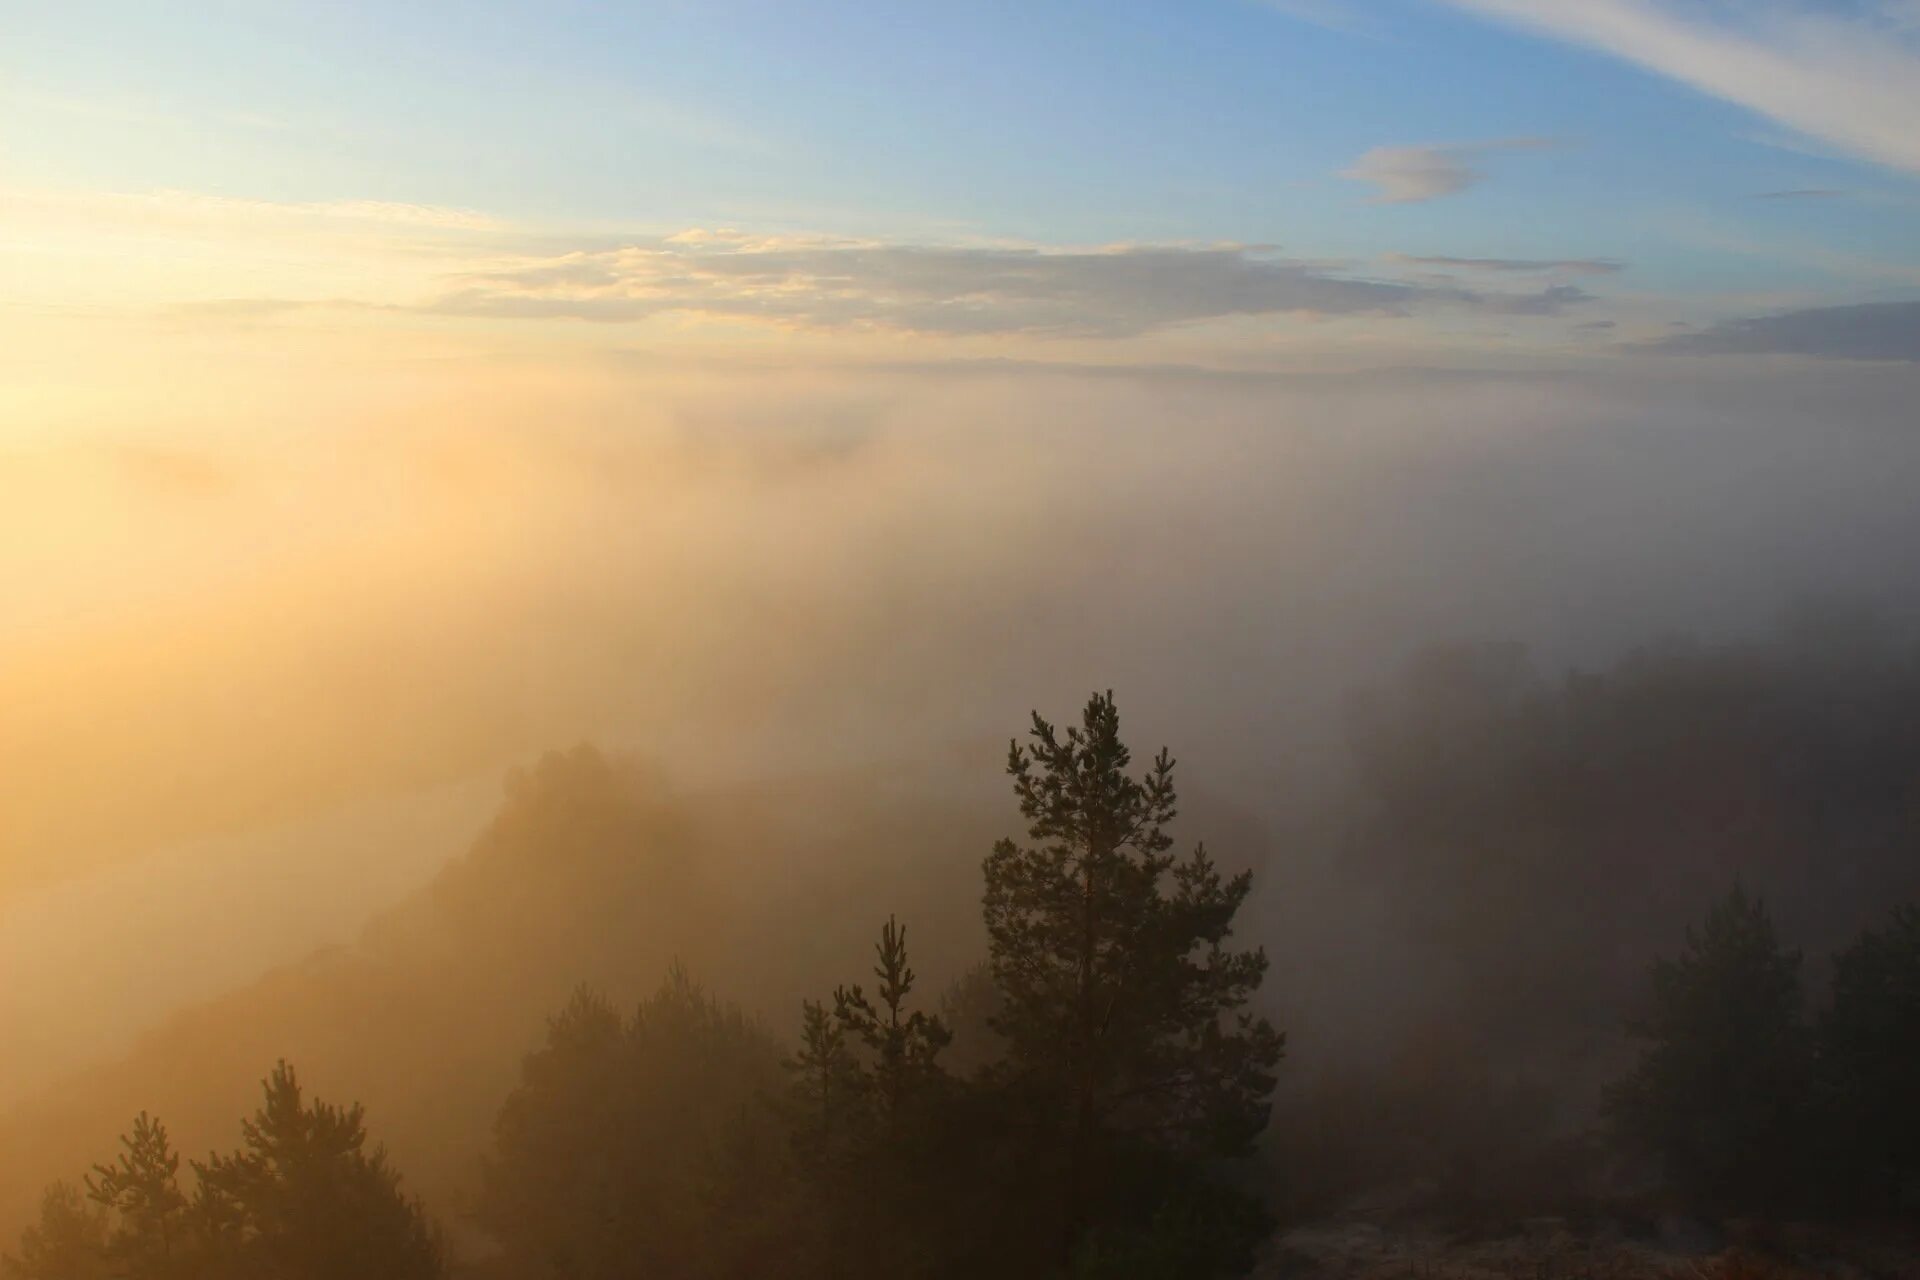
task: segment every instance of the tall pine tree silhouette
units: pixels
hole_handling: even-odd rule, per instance
[[[1226,946],[1234,918],[1251,888],[1249,873],[1223,878],[1202,845],[1178,858],[1165,828],[1177,815],[1173,760],[1164,749],[1139,779],[1132,776],[1112,692],[1094,695],[1065,737],[1035,712],[1028,745],[1010,744],[1008,766],[1030,843],[1002,839],[985,861],[983,907],[993,974],[1005,1004],[994,1024],[1007,1041],[1008,1071],[1044,1100],[1043,1113],[1060,1118],[1054,1133],[1062,1251],[1069,1255],[1093,1222],[1101,1175],[1117,1150],[1128,1148],[1184,1159],[1245,1155],[1266,1122],[1284,1037],[1245,1009],[1268,966],[1262,950],[1234,951]]]

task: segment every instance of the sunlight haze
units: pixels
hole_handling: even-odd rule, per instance
[[[1256,1174],[1282,1227],[1328,1208],[1271,1168],[1389,1159],[1284,1116],[1367,1114],[1335,1093],[1450,1054],[1440,1024],[1503,1036],[1515,1080],[1545,1081],[1539,1134],[1588,1134],[1641,972],[1736,884],[1774,905],[1818,992],[1835,948],[1919,890],[1910,709],[1920,587],[1920,8],[1906,0],[1276,0],[432,2],[0,0],[0,1243],[11,1242],[50,1181],[77,1181],[143,1107],[174,1116],[189,1155],[223,1142],[278,1057],[305,1067],[324,1098],[362,1100],[462,1265],[509,1267],[522,1249],[491,1205],[515,1129],[494,1111],[576,983],[629,1010],[677,960],[787,1045],[805,997],[871,965],[873,929],[898,911],[936,997],[988,954],[977,874],[996,837],[1027,829],[1001,778],[1007,739],[1113,689],[1139,766],[1169,742],[1189,788],[1179,835],[1257,877],[1235,939],[1274,960],[1256,1008],[1290,1033]],[[1452,781],[1431,811],[1399,770],[1418,758]],[[1400,1165],[1339,1192],[1427,1185]],[[1526,763],[1565,748],[1584,763],[1537,778]],[[1671,796],[1638,769],[1674,749]]]

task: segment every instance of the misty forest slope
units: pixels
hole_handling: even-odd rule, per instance
[[[575,985],[590,981],[623,1002],[651,989],[670,960],[681,958],[704,979],[780,1013],[861,949],[875,911],[910,911],[945,951],[973,955],[974,940],[943,935],[940,919],[968,924],[977,852],[992,840],[990,808],[919,794],[909,815],[888,802],[882,778],[820,778],[693,797],[672,796],[643,772],[584,748],[551,756],[511,781],[502,807],[471,849],[423,892],[371,922],[356,945],[326,951],[207,1004],[167,1017],[120,1061],[84,1073],[0,1119],[0,1220],[20,1221],[50,1175],[74,1176],[111,1147],[128,1118],[144,1108],[165,1116],[190,1154],[230,1140],[232,1120],[273,1061],[290,1057],[324,1094],[360,1098],[413,1183],[443,1207],[474,1165],[521,1057]],[[901,874],[901,848],[911,846],[917,875]]]
[[[1742,646],[1655,645],[1598,672],[1542,677],[1510,646],[1471,646],[1427,653],[1351,705],[1351,781],[1320,796],[1259,796],[1260,820],[1195,786],[1177,827],[1183,844],[1203,837],[1225,864],[1260,867],[1242,933],[1275,960],[1267,1001],[1293,1035],[1273,1130],[1290,1201],[1304,1208],[1443,1168],[1533,1186],[1542,1137],[1588,1125],[1598,1084],[1617,1070],[1639,977],[1736,880],[1777,903],[1784,935],[1818,967],[1845,938],[1920,892],[1920,654],[1891,634],[1836,623]],[[439,1214],[457,1227],[500,1104],[551,1015],[583,981],[630,1005],[678,958],[708,987],[760,1015],[783,1042],[797,1031],[800,1004],[858,966],[889,912],[910,923],[930,994],[980,959],[980,858],[1016,822],[989,749],[924,763],[676,793],[645,769],[578,747],[514,777],[495,819],[425,891],[368,924],[358,942],[267,975],[221,999],[163,1018],[122,1060],[86,1071],[0,1119],[0,1232],[26,1219],[43,1184],[84,1171],[143,1108],[164,1117],[188,1155],[224,1144],[267,1068],[287,1057],[321,1095],[365,1102],[371,1127]]]
[[[51,1177],[74,1177],[112,1148],[129,1119],[144,1108],[164,1117],[189,1155],[231,1142],[233,1123],[271,1064],[290,1058],[320,1094],[364,1101],[376,1134],[444,1218],[457,1222],[497,1110],[550,1015],[584,982],[625,1004],[652,990],[671,961],[682,960],[703,983],[759,1012],[783,1038],[797,1024],[799,1005],[866,955],[874,923],[892,912],[912,921],[934,991],[982,955],[977,912],[979,858],[1008,823],[989,753],[945,773],[902,768],[782,778],[681,795],[644,769],[584,747],[552,755],[509,781],[502,806],[465,856],[450,864],[426,890],[370,922],[355,945],[328,950],[207,1003],[166,1017],[119,1060],[82,1073],[0,1118],[0,1223],[22,1222]]]

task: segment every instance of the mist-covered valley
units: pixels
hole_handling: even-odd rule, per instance
[[[111,437],[17,449],[4,472],[17,594],[5,653],[1,862],[0,1216],[24,1225],[44,1185],[106,1159],[136,1112],[159,1114],[188,1155],[226,1143],[267,1069],[285,1058],[322,1097],[355,1101],[463,1260],[493,1256],[479,1177],[524,1058],[581,983],[631,1008],[676,964],[785,1044],[799,1032],[801,1004],[864,972],[881,921],[907,922],[924,1000],[955,995],[985,958],[980,869],[995,840],[1025,830],[1002,770],[1032,708],[1071,724],[1089,690],[1114,689],[1138,760],[1169,743],[1183,783],[1174,836],[1255,877],[1232,937],[1272,962],[1253,1006],[1288,1034],[1252,1195],[1283,1221],[1322,1215],[1369,1193],[1536,1207],[1639,1185],[1585,1150],[1605,1085],[1628,1069],[1647,968],[1735,886],[1764,898],[1819,991],[1832,953],[1920,892],[1920,656],[1909,548],[1920,545],[1908,367],[1753,370],[1671,360],[1550,375],[1414,370],[1356,379],[988,365],[819,375],[761,368],[648,403],[622,380],[553,416],[344,425],[265,452],[241,439],[183,436],[162,459]],[[71,576],[47,553],[34,520],[92,504],[126,522]]]
[[[1032,6],[819,0],[0,2],[0,1280],[1915,1280],[1920,1265],[1920,502],[1920,13],[1913,0],[1072,0]]]

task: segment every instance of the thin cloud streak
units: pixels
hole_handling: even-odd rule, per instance
[[[1529,30],[1606,52],[1758,113],[1780,125],[1891,168],[1920,174],[1920,135],[1910,124],[1920,117],[1920,49],[1909,6],[1896,0],[1864,0],[1846,15],[1794,0],[1759,0],[1751,5],[1703,7],[1666,0],[1441,0],[1446,4]]]

